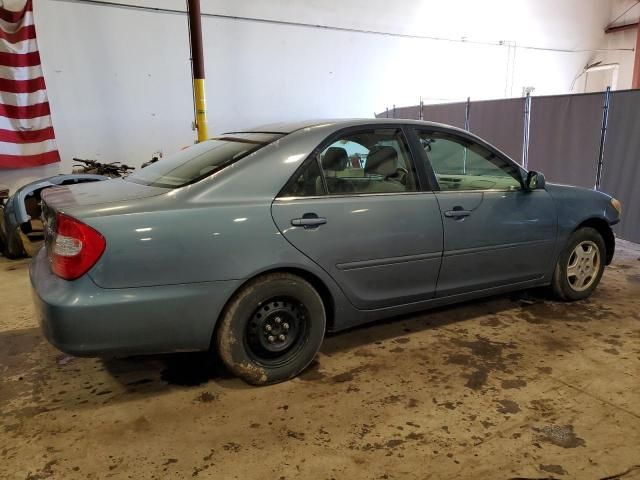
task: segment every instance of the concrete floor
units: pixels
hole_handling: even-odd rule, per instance
[[[287,479],[568,478],[585,479],[640,478],[640,246],[620,241],[614,264],[607,269],[603,282],[590,300],[572,304],[555,303],[536,293],[503,296],[372,325],[328,338],[317,361],[298,379],[271,387],[253,388],[204,364],[199,354],[104,361],[66,357],[47,344],[39,333],[30,302],[26,261],[0,261],[0,479],[146,478]]]

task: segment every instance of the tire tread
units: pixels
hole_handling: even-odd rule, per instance
[[[313,292],[322,308],[323,333],[326,326],[326,314],[322,299],[313,286],[306,280],[296,275],[284,272],[273,272],[252,279],[234,295],[221,315],[214,337],[218,354],[228,370],[248,383],[255,385],[265,385],[280,382],[294,377],[307,367],[313,360],[317,352],[317,348],[311,357],[305,362],[296,366],[285,378],[278,373],[270,372],[268,368],[253,364],[247,359],[238,362],[238,351],[237,342],[243,342],[243,338],[239,338],[234,329],[239,310],[251,295],[270,284],[274,282],[288,282]],[[317,346],[319,348],[322,338]]]

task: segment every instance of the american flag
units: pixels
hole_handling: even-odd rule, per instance
[[[10,11],[0,6],[0,168],[19,168],[32,167],[60,161],[50,114],[49,106],[36,38],[33,13],[32,0],[27,0],[22,11]]]

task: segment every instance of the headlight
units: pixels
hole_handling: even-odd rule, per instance
[[[619,215],[619,217],[622,213],[622,206],[620,201],[614,198],[611,198],[611,203],[614,208],[615,208]]]

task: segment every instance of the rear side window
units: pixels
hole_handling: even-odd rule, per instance
[[[255,152],[284,135],[278,134],[250,133],[236,133],[231,135],[219,137],[191,146],[171,156],[154,163],[126,177],[127,181],[145,185],[169,188],[176,188],[197,182],[250,154]]]
[[[417,190],[416,174],[403,133],[400,129],[364,129],[361,131],[349,133],[337,139],[323,149],[316,157],[311,159],[298,171],[281,192],[281,196],[310,196],[327,194],[338,195],[411,192]]]
[[[284,187],[279,195],[281,197],[303,197],[325,195],[324,181],[317,159],[314,157],[306,160],[302,166],[294,175]]]

